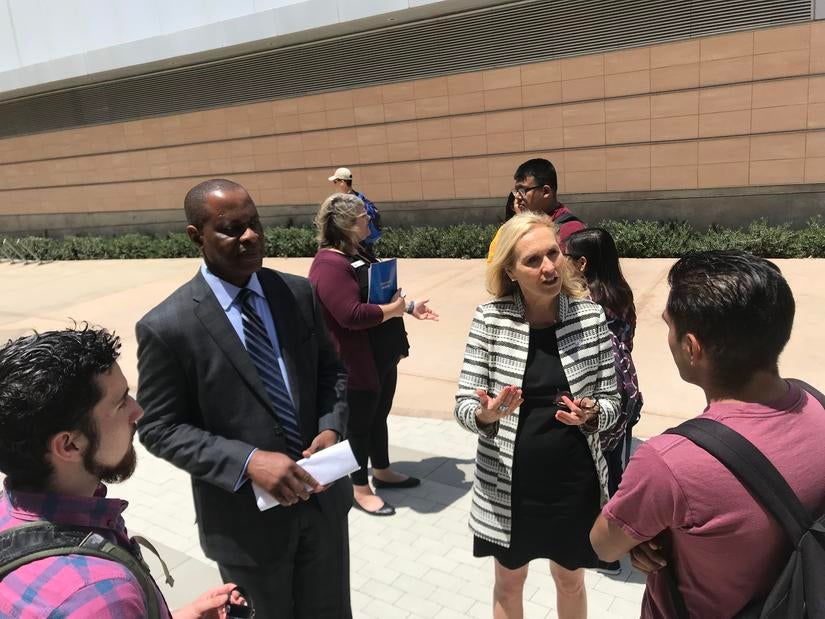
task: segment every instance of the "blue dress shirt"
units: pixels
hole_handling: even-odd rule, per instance
[[[202,262],[201,273],[227,317],[233,329],[238,336],[242,344],[246,348],[245,338],[243,329],[241,304],[238,298],[241,288],[229,283],[210,272],[206,264]],[[276,327],[272,315],[256,273],[253,273],[245,287],[254,293],[251,298],[254,307],[264,324],[277,359],[279,368],[290,396],[294,400],[285,363],[281,353]],[[254,448],[248,456],[244,468],[235,487],[236,492],[247,479],[246,472],[250,460],[257,448]]]

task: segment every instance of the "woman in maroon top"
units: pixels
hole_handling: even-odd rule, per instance
[[[423,320],[436,320],[438,316],[427,307],[426,302],[406,302],[398,291],[389,304],[382,305],[367,303],[369,263],[377,261],[361,249],[361,242],[369,236],[368,215],[361,200],[350,194],[332,194],[321,206],[315,221],[318,231],[319,249],[310,268],[309,278],[315,287],[324,310],[328,327],[342,360],[348,369],[348,402],[350,411],[347,435],[360,468],[352,477],[356,507],[374,515],[393,515],[395,509],[372,492],[368,483],[367,470],[368,460],[372,461],[375,488],[396,488],[417,486],[421,480],[392,471],[389,467],[387,418],[392,405],[397,379],[397,363],[408,354],[409,348],[402,317],[405,312]]]

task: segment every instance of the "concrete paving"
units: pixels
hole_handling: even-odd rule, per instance
[[[0,263],[0,341],[36,329],[63,328],[73,319],[103,325],[120,333],[124,344],[121,364],[131,385],[136,383],[134,323],[146,312],[195,273],[200,261],[194,259],[60,262],[41,265]],[[399,415],[451,419],[457,377],[460,369],[467,332],[476,305],[490,298],[484,289],[484,260],[400,260],[399,281],[410,299],[430,298],[432,307],[442,316],[439,323],[406,319],[412,354],[399,365],[400,377],[393,413]],[[666,275],[673,261],[668,259],[635,260],[622,260],[623,270],[635,293],[638,321],[634,355],[646,404],[636,434],[650,437],[701,411],[706,403],[700,390],[680,380],[665,341],[667,332],[661,317],[667,295]],[[779,363],[784,374],[815,382],[825,366],[825,331],[818,325],[825,303],[825,260],[778,260],[779,265],[793,289],[798,304],[793,335]],[[266,266],[302,275],[307,274],[311,259],[267,259]]]
[[[397,516],[380,519],[353,510],[350,515],[352,599],[356,617],[490,617],[492,572],[491,559],[473,559],[467,522],[475,440],[451,421],[453,398],[466,335],[475,306],[488,297],[483,288],[483,260],[401,260],[398,277],[409,298],[428,298],[442,319],[437,323],[406,320],[412,346],[411,357],[401,362],[399,386],[390,423],[391,455],[398,469],[425,479],[421,487],[404,492],[388,491],[383,495],[399,508]],[[197,271],[199,260],[75,261],[40,265],[0,264],[0,342],[30,331],[64,328],[74,320],[103,325],[118,332],[123,340],[122,367],[132,387],[136,385],[134,322]],[[173,606],[181,605],[220,580],[213,564],[203,556],[198,543],[188,475],[140,449],[140,464],[134,477],[111,492],[131,501],[125,517],[132,533],[142,533],[157,544],[178,581],[173,590],[163,585]],[[647,405],[635,434],[646,438],[700,412],[705,405],[701,391],[680,381],[666,344],[666,329],[660,317],[667,294],[666,275],[672,260],[624,260],[623,269],[634,290],[639,318],[634,355]],[[781,360],[781,373],[818,383],[825,363],[825,335],[818,322],[825,299],[825,262],[818,260],[777,260],[797,299],[797,316],[793,335]],[[591,617],[638,617],[644,579],[625,564],[621,576],[611,577],[588,571],[586,578]],[[553,584],[544,562],[534,562],[524,592],[526,617],[555,617]],[[307,273],[310,259],[269,259],[267,266],[299,274]]]
[[[352,604],[355,618],[490,618],[494,566],[491,558],[477,559],[472,556],[472,535],[467,527],[476,439],[449,420],[390,416],[391,458],[396,469],[422,478],[422,486],[413,489],[380,491],[382,496],[397,508],[396,516],[381,518],[350,510],[351,586]],[[125,518],[132,534],[139,533],[155,542],[177,581],[173,588],[160,584],[172,607],[180,606],[221,581],[214,564],[203,556],[198,543],[188,475],[151,455],[138,445],[139,463],[135,477],[112,488],[112,494],[130,501]],[[591,618],[620,619],[638,617],[644,587],[642,575],[631,569],[625,559],[621,575],[609,577],[590,570],[585,574]],[[525,616],[529,619],[555,617],[555,592],[546,561],[534,561],[525,588]],[[144,553],[156,577],[162,574],[154,556]]]

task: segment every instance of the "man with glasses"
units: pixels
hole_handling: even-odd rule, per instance
[[[548,214],[559,227],[559,243],[563,251],[565,241],[571,234],[585,228],[585,224],[557,199],[558,184],[556,171],[552,163],[545,159],[537,158],[526,161],[519,166],[514,175],[515,184],[511,193],[512,203],[512,214],[528,211]],[[490,244],[487,260],[490,262],[494,253],[498,237],[498,232]],[[508,214],[508,218],[513,215]]]

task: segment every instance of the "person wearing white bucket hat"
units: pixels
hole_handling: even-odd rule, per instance
[[[374,256],[374,251],[373,246],[381,238],[381,226],[380,213],[374,204],[363,194],[353,189],[352,185],[353,177],[351,170],[345,167],[338,167],[328,179],[335,187],[337,192],[347,194],[352,194],[358,197],[364,204],[368,217],[368,223],[370,234],[361,244],[370,256]]]

